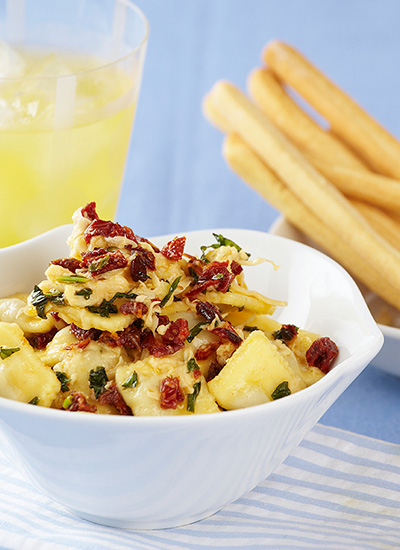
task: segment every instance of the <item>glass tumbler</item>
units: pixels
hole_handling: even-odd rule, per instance
[[[73,211],[90,201],[95,201],[101,218],[113,219],[116,211],[139,92],[149,28],[142,12],[128,0],[0,0],[0,246],[4,247],[34,236],[55,226],[70,222]]]

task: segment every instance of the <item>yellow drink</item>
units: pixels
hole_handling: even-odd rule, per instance
[[[18,81],[8,80],[0,83],[0,246],[6,246],[36,235],[55,226],[70,222],[72,212],[85,202],[96,201],[99,211],[111,220],[115,214],[135,108],[134,82],[120,66],[112,65],[93,70],[103,64],[93,58],[81,56],[58,56],[17,52],[22,66]],[[72,89],[73,97],[72,106],[57,106],[55,99],[59,100],[60,77],[65,74],[75,75],[67,91]]]

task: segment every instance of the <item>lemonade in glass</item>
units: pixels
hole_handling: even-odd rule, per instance
[[[140,10],[127,0],[0,0],[0,246],[7,246],[34,236],[55,226],[70,222],[72,212],[81,205],[94,200],[103,217],[114,218],[120,190],[139,91],[149,26]]]

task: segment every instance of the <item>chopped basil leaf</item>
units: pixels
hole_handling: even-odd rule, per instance
[[[285,382],[280,383],[271,394],[271,399],[276,400],[289,395],[291,394],[291,390],[288,386],[288,381],[283,381]]]
[[[258,327],[254,326],[249,326],[245,325],[243,328],[244,331],[249,332],[256,331],[254,330],[259,330]]]
[[[38,316],[44,319],[47,319],[44,309],[48,301],[48,299],[42,291],[36,284],[31,294],[31,303],[35,306]]]
[[[66,397],[63,403],[62,407],[66,410],[72,405],[73,399],[71,395],[70,395]]]
[[[100,366],[95,369],[96,370],[92,369],[89,374],[89,387],[94,390],[95,396],[96,400],[100,394],[104,392],[106,383],[108,382],[108,377],[104,367]]]
[[[111,302],[115,301],[116,299],[125,298],[131,300],[136,298],[137,296],[138,295],[132,292],[131,293],[117,292],[110,301]]]
[[[37,405],[38,405],[39,401],[40,400],[38,396],[35,396],[35,397],[31,399],[28,403],[28,404]]]
[[[108,317],[112,314],[118,313],[118,307],[113,303],[116,299],[125,298],[130,299],[134,299],[138,296],[132,292],[130,293],[117,292],[110,300],[103,299],[102,303],[98,306],[87,306],[87,308],[90,312],[98,314],[103,317]]]
[[[197,398],[200,391],[201,385],[201,381],[197,382],[193,385],[193,390],[194,390],[192,394],[188,394],[187,399],[187,410],[190,412],[194,412],[195,406],[195,402]]]
[[[53,303],[57,304],[62,306],[65,305],[64,296],[63,292],[55,291],[56,290],[44,293],[47,299]]]
[[[64,372],[54,371],[57,377],[60,382],[61,386],[61,391],[64,392],[69,391],[68,382],[72,381],[71,380],[71,379],[67,377],[67,376]]]
[[[191,265],[189,268],[189,272],[193,279],[194,283],[195,284],[196,284],[199,278],[199,277],[195,270]]]
[[[196,369],[201,369],[194,358],[191,358],[187,363],[187,371],[188,373],[192,372]]]
[[[118,313],[118,311],[117,306],[114,305],[111,300],[109,301],[103,299],[102,303],[98,306],[87,306],[87,308],[90,312],[95,313],[101,316],[102,317],[108,317],[111,315],[109,314],[114,314]]]
[[[204,325],[206,325],[209,323],[205,321],[201,322],[200,322],[193,327],[192,328],[190,331],[190,333],[186,340],[190,343],[191,342],[192,342],[195,337],[202,331]]]
[[[0,347],[0,358],[3,360],[7,358],[13,354],[14,353],[19,351],[21,349],[18,347],[14,348],[10,348]]]
[[[88,300],[93,292],[92,289],[88,288],[84,288],[80,290],[75,292],[75,295],[82,296],[83,296],[85,300]]]
[[[94,272],[98,271],[103,267],[108,264],[110,260],[110,256],[106,255],[96,260],[94,260],[89,264],[88,269],[89,272]]]
[[[78,275],[74,275],[68,276],[64,276],[57,278],[57,281],[63,283],[69,284],[78,283],[85,283],[89,281],[89,279],[85,277]]]
[[[181,278],[181,276],[179,276],[173,281],[167,293],[163,299],[161,300],[160,305],[161,308],[164,307],[169,300],[173,293],[176,289],[178,285]]]
[[[122,383],[122,387],[125,388],[133,388],[137,386],[138,382],[138,376],[136,371],[135,371],[129,376],[128,376],[126,380]]]

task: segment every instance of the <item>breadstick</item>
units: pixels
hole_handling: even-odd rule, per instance
[[[346,142],[375,170],[379,173],[400,179],[400,143],[364,110],[306,59],[292,47],[280,41],[273,41],[264,49],[263,58],[282,81],[288,83],[329,122],[334,133]]]
[[[378,266],[365,260],[327,225],[322,222],[307,206],[303,204],[291,190],[281,182],[262,160],[246,143],[242,138],[235,134],[229,134],[225,140],[223,148],[223,154],[229,166],[255,190],[273,206],[284,214],[288,221],[304,233],[339,262],[356,278],[362,282],[382,298],[396,307],[400,309],[400,296],[397,290],[394,290],[382,276]]]
[[[210,94],[207,94],[204,98],[202,103],[202,107],[203,113],[207,120],[223,133],[230,133],[232,130],[232,126],[229,121],[225,118],[223,116],[220,112],[213,104],[212,99]]]
[[[344,166],[323,161],[321,158],[307,153],[306,156],[317,169],[320,172],[340,190],[347,196],[365,201],[388,210],[400,212],[400,181],[369,171],[353,169]]]
[[[348,243],[365,261],[385,266],[385,276],[389,284],[396,289],[400,288],[400,254],[375,232],[342,194],[319,173],[313,167],[247,97],[231,84],[224,82],[219,82],[212,88],[211,97],[214,107],[220,111],[224,119],[229,120],[234,129],[298,197],[302,201],[306,203],[315,215],[335,230],[339,237]]]
[[[315,121],[290,97],[281,84],[270,70],[264,68],[254,70],[249,76],[247,83],[249,92],[268,118],[300,148],[325,162],[336,165],[344,166],[361,170],[367,171],[366,165],[336,137],[322,129],[320,125]]]
[[[374,229],[394,247],[398,250],[400,250],[400,241],[399,237],[400,233],[400,222],[392,218],[384,211],[364,202],[356,201],[352,201],[352,203],[360,213],[364,216]]]
[[[274,104],[276,113],[272,113],[272,120],[278,124],[277,117],[282,121],[280,127],[283,132],[301,146],[303,152],[311,163],[330,181],[349,198],[362,200],[391,211],[400,211],[400,181],[368,171],[349,150],[347,160],[349,165],[354,160],[354,167],[346,166],[333,163],[336,146],[331,144],[340,144],[337,140],[333,139],[318,126],[317,132],[330,137],[327,144],[323,138],[318,146],[312,146],[316,152],[315,156],[301,137],[297,138],[293,135],[296,131],[295,126],[303,127],[300,118],[310,127],[307,122],[314,123],[286,94],[288,101],[293,103],[294,110],[287,111],[288,116],[279,116],[278,111],[282,104]],[[213,105],[211,97],[207,95],[203,102],[203,112],[207,119],[221,131],[227,133],[233,131],[232,126]],[[317,142],[318,136],[313,134],[312,128],[306,135],[309,141]],[[254,72],[249,82],[252,92],[254,89]],[[338,164],[341,160],[346,162],[345,156],[336,156]],[[325,148],[330,149],[330,156],[325,154]],[[306,118],[297,117],[296,110]],[[308,147],[306,152],[303,147]],[[325,156],[327,161],[323,160]]]

